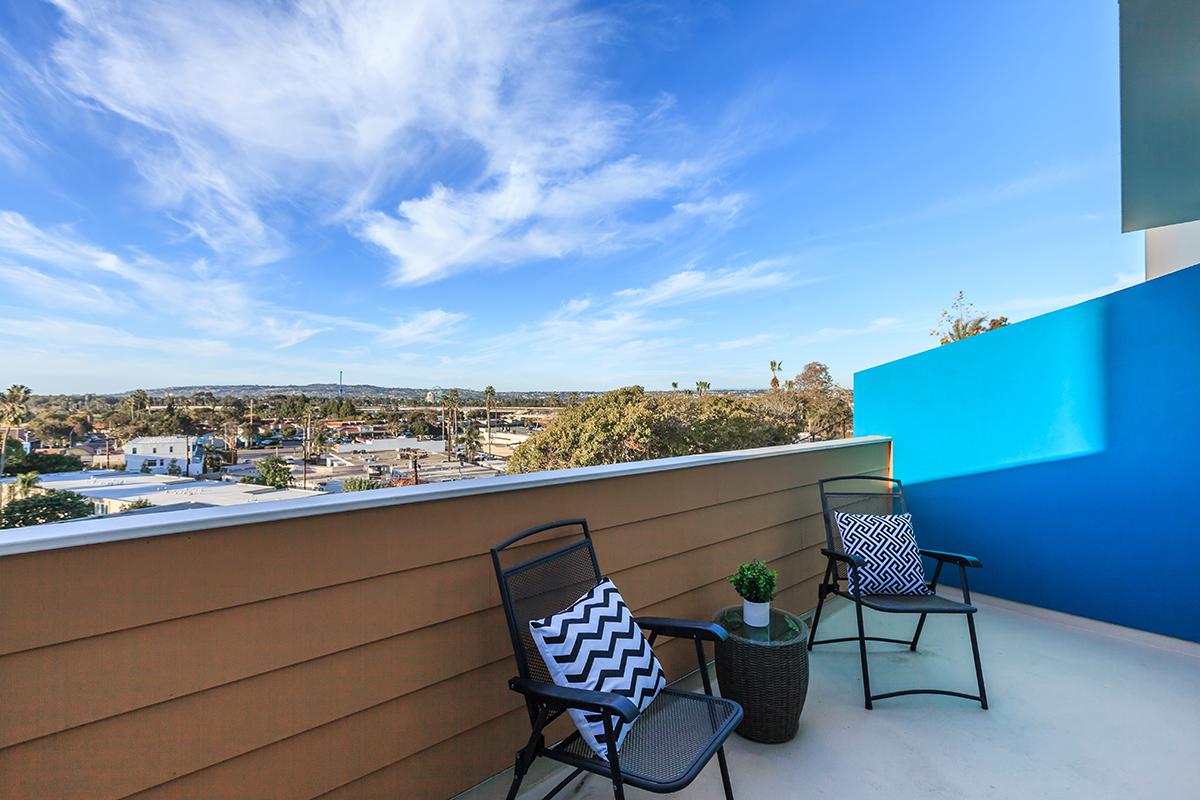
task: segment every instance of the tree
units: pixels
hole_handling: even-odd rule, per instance
[[[372,490],[382,488],[382,484],[369,478],[360,476],[354,476],[346,478],[342,482],[342,492],[352,492]]]
[[[5,467],[8,449],[7,445],[10,429],[21,425],[29,417],[29,410],[28,406],[31,396],[31,392],[28,387],[20,384],[13,384],[0,399],[0,423],[3,427],[0,433],[0,475],[6,474]]]
[[[25,452],[20,443],[13,439],[8,439],[4,450],[6,459],[3,475],[18,475],[25,472],[35,471],[41,474],[83,470],[82,460],[77,456],[52,453]]]
[[[151,474],[151,469],[147,460],[143,460],[139,471],[144,474]]]
[[[814,361],[807,364],[802,372],[798,374],[792,384],[795,395],[799,398],[803,406],[806,428],[811,438],[833,438],[835,434],[844,434],[853,419],[853,392],[836,384],[827,366],[823,363]]]
[[[174,476],[178,476],[182,474],[182,470],[178,462],[178,459],[173,459],[170,460],[167,471],[168,475]]]
[[[269,456],[256,460],[257,476],[248,476],[241,479],[241,483],[250,483],[274,487],[280,489],[289,488],[293,483],[290,468],[282,458],[277,456]]]
[[[91,502],[81,495],[71,492],[53,490],[13,501],[0,510],[0,528],[16,528],[90,516],[93,512]]]
[[[19,474],[14,485],[15,494],[18,499],[23,499],[29,497],[40,481],[40,476],[38,472],[34,471]]]
[[[415,436],[419,437],[428,435],[431,429],[431,426],[427,418],[423,414],[420,416],[414,416],[410,424],[410,430]]]
[[[478,426],[471,424],[466,427],[461,435],[457,438],[457,442],[463,446],[464,450],[464,454],[467,460],[474,463],[478,457],[481,445],[481,439]]]
[[[782,371],[783,367],[782,361],[774,360],[770,360],[770,370],[772,374],[772,378],[770,382],[770,386],[772,390],[779,390],[780,384],[777,374]]]
[[[672,381],[671,383],[672,391],[674,392],[678,390],[679,385],[678,381]]]
[[[944,309],[941,313],[938,327],[930,332],[931,335],[939,338],[939,343],[944,345],[959,341],[1009,325],[1007,317],[1001,316],[989,319],[987,313],[978,313],[972,304],[964,300],[964,292],[959,291],[949,309]]]
[[[444,434],[446,443],[447,458],[451,457],[452,446],[458,430],[458,411],[461,406],[460,392],[456,389],[452,389],[444,396],[444,402],[446,410],[449,414],[449,419],[445,422],[449,425]]]
[[[640,386],[615,390],[563,411],[545,428],[518,446],[509,462],[508,471],[512,473],[629,462],[682,455],[784,444],[795,441],[800,429],[764,414],[750,400],[726,395],[696,394],[647,394]]]
[[[487,434],[487,446],[489,455],[492,455],[492,437],[491,414],[492,404],[497,393],[492,385],[487,385],[483,392],[485,403]]]
[[[134,510],[153,507],[153,504],[147,498],[138,498],[121,509],[121,513]]]
[[[702,397],[706,395],[710,387],[710,383],[707,381],[696,381],[696,392],[698,396]]]

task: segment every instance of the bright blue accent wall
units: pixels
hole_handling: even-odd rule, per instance
[[[855,377],[856,435],[881,434],[893,437],[893,469],[905,486],[921,545],[978,555],[985,567],[971,574],[972,588],[1004,598],[1200,642],[1200,385],[1200,265],[1110,295],[858,373]]]

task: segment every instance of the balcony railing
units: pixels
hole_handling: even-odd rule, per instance
[[[725,579],[738,562],[763,557],[780,572],[779,604],[797,612],[813,605],[823,537],[816,479],[846,473],[888,474],[891,440],[863,438],[228,508],[83,521],[0,532],[0,796],[7,798],[204,798],[447,797],[507,768],[527,729],[523,707],[505,685],[514,670],[487,549],[516,530],[556,518],[586,516],[592,523],[601,564],[634,608],[643,613],[704,618],[736,599]],[[691,655],[684,645],[666,641],[655,648],[672,678],[686,673]]]

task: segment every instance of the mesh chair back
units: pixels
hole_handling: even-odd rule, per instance
[[[843,549],[840,535],[834,517],[834,512],[861,514],[890,515],[908,513],[900,480],[875,476],[861,475],[857,476],[842,476],[818,480],[828,549],[839,551]],[[838,577],[844,579],[846,566],[838,563]]]
[[[526,530],[491,549],[492,556],[520,677],[550,682],[551,678],[529,631],[529,622],[561,611],[595,586],[602,579],[586,520],[574,519],[551,523]],[[548,552],[532,555],[538,549],[535,540],[556,546]],[[551,538],[568,532],[568,537]]]

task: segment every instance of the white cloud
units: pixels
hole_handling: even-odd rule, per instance
[[[140,256],[126,258],[89,243],[65,227],[43,229],[16,212],[0,211],[0,257],[0,280],[14,286],[21,293],[57,310],[70,303],[77,314],[125,313],[127,324],[135,326],[158,326],[170,331],[193,330],[218,339],[241,339],[279,349],[290,348],[321,333],[337,329],[364,331],[382,337],[388,332],[382,326],[286,308],[258,299],[257,293],[247,282],[202,260],[181,266]],[[127,338],[128,346],[147,346]],[[460,316],[439,311],[447,320]]]
[[[466,314],[449,312],[439,309],[432,309],[417,313],[407,318],[397,318],[393,326],[381,331],[377,337],[379,343],[392,347],[401,347],[421,342],[441,341],[455,331],[466,318]]]
[[[867,325],[854,328],[828,327],[820,329],[814,333],[789,339],[789,343],[795,345],[801,345],[823,343],[853,337],[883,332],[897,327],[903,321],[897,318],[887,317],[874,319]]]
[[[84,343],[89,349],[124,348],[158,351],[179,356],[209,357],[227,354],[232,350],[226,342],[214,340],[178,337],[149,337],[139,336],[115,327],[83,322],[77,320],[53,317],[24,318],[0,318],[0,328],[6,337],[34,340],[42,345],[73,347]]]
[[[740,269],[720,270],[708,272],[690,269],[675,273],[648,287],[627,289],[616,292],[616,296],[632,306],[659,306],[680,304],[722,296],[780,286],[787,282],[789,276],[775,268],[782,262],[774,261],[763,261]]]
[[[1011,314],[1017,312],[1041,312],[1070,306],[1124,289],[1136,285],[1144,280],[1144,274],[1135,272],[1126,273],[1120,272],[1114,274],[1111,282],[1101,287],[1086,291],[1072,294],[1052,296],[1016,298],[994,306],[1002,310],[998,313]]]
[[[692,219],[736,216],[745,198],[737,194],[707,198],[702,191],[703,165],[680,159],[658,160],[632,152],[640,120],[632,109],[607,97],[588,71],[610,22],[567,1],[394,3],[389,0],[264,5],[233,2],[124,5],[55,0],[63,13],[62,34],[52,53],[57,83],[86,106],[105,110],[133,124],[123,131],[126,151],[148,184],[151,198],[216,251],[252,262],[270,261],[286,253],[287,211],[296,204],[312,204],[325,221],[343,219],[360,238],[382,249],[394,261],[393,282],[419,285],[465,269],[522,262],[639,243]],[[438,158],[465,165],[458,185],[413,185],[414,177]],[[379,207],[384,193],[398,193],[404,200]],[[671,103],[660,100],[651,117],[667,114]],[[636,220],[624,214],[638,204]]]
[[[765,344],[777,338],[767,333],[761,333],[755,335],[729,340],[720,341],[711,346],[711,348],[707,345],[700,345],[705,349],[712,349],[718,351],[725,351],[749,348]]]
[[[26,266],[0,262],[0,283],[6,284],[10,291],[38,304],[43,308],[72,309],[100,315],[128,311],[132,308],[129,298],[118,292],[111,292],[92,283],[75,278],[63,278]]]

